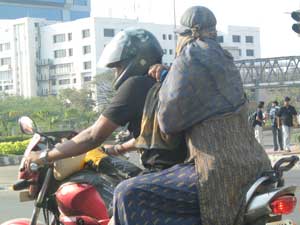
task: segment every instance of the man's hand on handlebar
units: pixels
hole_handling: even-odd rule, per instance
[[[26,158],[25,163],[25,168],[31,169],[30,165],[32,164],[30,163],[34,163],[41,166],[45,164],[45,161],[40,158],[41,156],[41,152],[43,151],[32,151],[28,157]]]

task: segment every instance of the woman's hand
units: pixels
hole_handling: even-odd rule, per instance
[[[157,80],[158,81],[160,81],[160,76],[163,70],[169,70],[169,68],[168,67],[161,64],[155,64],[150,67],[148,72],[149,76],[150,76]]]

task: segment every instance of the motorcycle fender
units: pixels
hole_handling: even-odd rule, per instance
[[[287,186],[289,187],[285,187],[272,190],[266,193],[255,196],[250,202],[246,211],[245,216],[245,220],[248,221],[252,221],[263,216],[264,216],[268,215],[272,213],[272,211],[269,205],[272,200],[280,196],[285,195],[291,194],[293,195],[296,191],[297,187],[295,186]]]
[[[18,219],[13,219],[5,222],[0,225],[29,225],[31,224],[31,220],[26,218],[16,218]],[[40,222],[38,222],[37,225],[44,225]]]

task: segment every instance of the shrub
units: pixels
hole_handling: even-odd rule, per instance
[[[4,142],[0,143],[0,155],[11,155],[9,154],[21,155],[23,154],[30,140],[29,139],[24,141],[10,142]]]
[[[0,136],[0,142],[12,142],[23,141],[28,139],[32,136],[24,135],[20,135],[16,136]]]

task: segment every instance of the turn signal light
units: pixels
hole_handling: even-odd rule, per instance
[[[291,213],[294,211],[297,201],[296,197],[294,196],[282,196],[278,198],[277,198],[270,203],[270,206],[272,210],[272,213],[276,215],[286,215]]]

